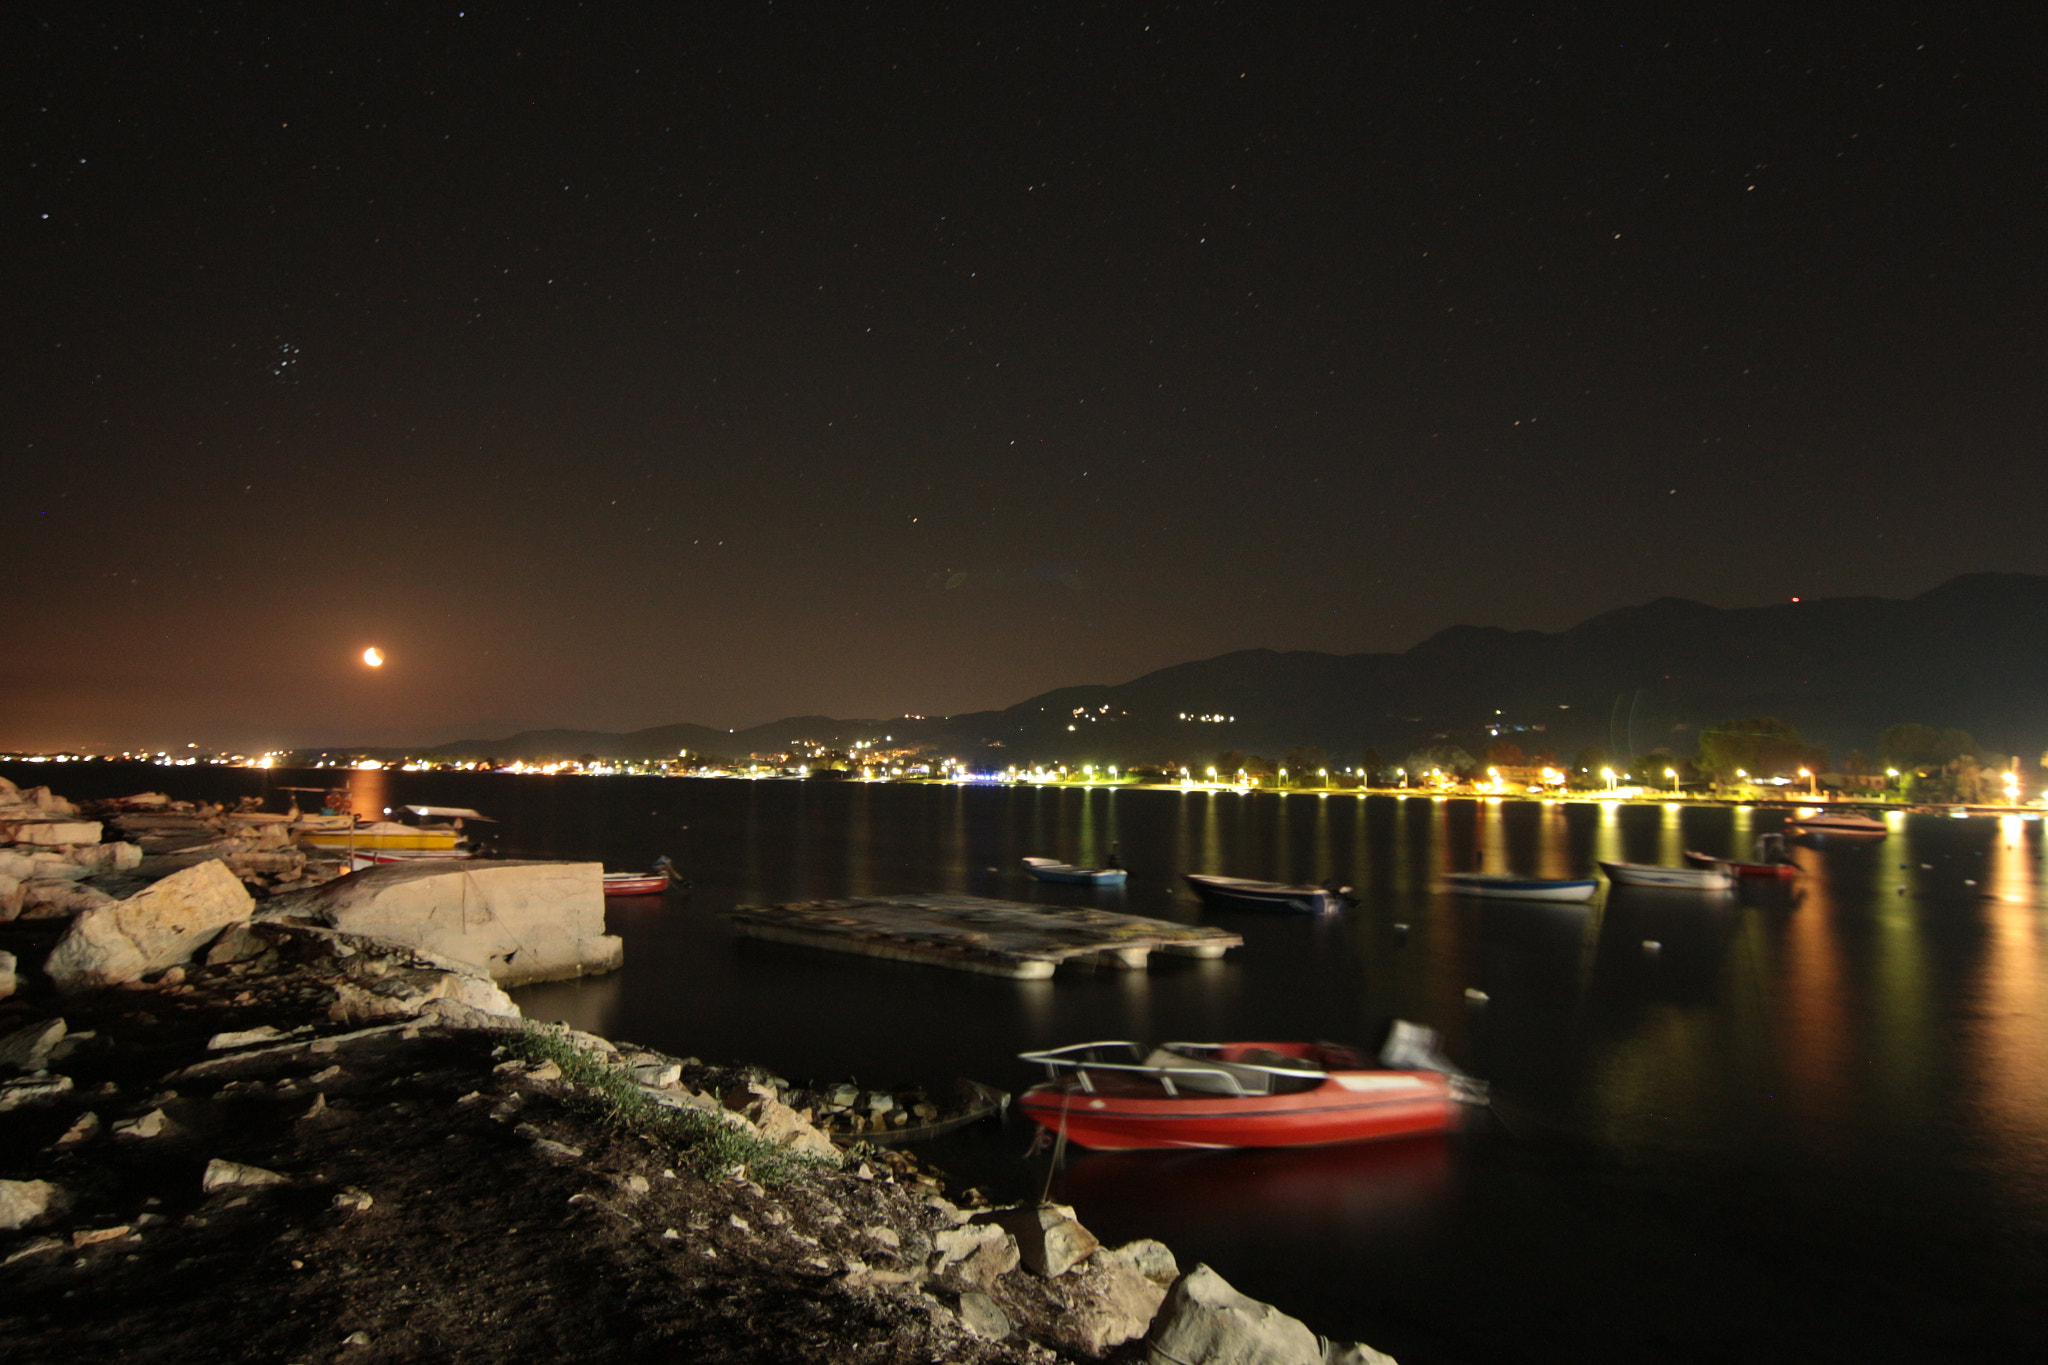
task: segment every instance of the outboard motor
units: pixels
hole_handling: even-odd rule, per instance
[[[1425,1070],[1441,1073],[1451,1081],[1454,1095],[1461,1102],[1481,1104],[1487,1102],[1487,1082],[1469,1076],[1449,1061],[1442,1051],[1441,1038],[1436,1030],[1408,1021],[1394,1020],[1379,1055],[1380,1065],[1394,1070]]]

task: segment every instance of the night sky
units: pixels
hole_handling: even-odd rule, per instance
[[[1454,622],[1549,629],[1664,594],[1735,607],[1801,595],[1913,595],[1966,570],[2048,571],[2042,315],[2048,222],[2040,42],[2026,6],[927,5],[402,4],[17,6],[7,39],[1,429],[9,570],[0,748],[428,742],[549,724],[598,728],[974,710],[1245,647],[1399,650]]]

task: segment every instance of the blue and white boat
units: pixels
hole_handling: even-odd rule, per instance
[[[1444,881],[1453,892],[1482,897],[1560,902],[1583,902],[1589,900],[1599,887],[1597,878],[1573,879],[1534,878],[1501,874],[1472,872],[1448,874]]]
[[[1614,884],[1623,885],[1709,891],[1723,891],[1732,889],[1736,882],[1735,873],[1726,863],[1717,863],[1711,866],[1673,867],[1604,861],[1597,864]]]
[[[1040,857],[1027,857],[1022,860],[1029,875],[1042,882],[1105,885],[1121,885],[1126,881],[1127,873],[1123,868],[1105,868],[1097,869],[1083,868]]]
[[[1184,874],[1185,879],[1206,904],[1216,908],[1267,910],[1313,913],[1330,913],[1342,908],[1348,888],[1335,889],[1308,885],[1292,885],[1205,874]]]

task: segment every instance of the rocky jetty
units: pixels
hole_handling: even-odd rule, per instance
[[[404,1361],[431,1359],[960,1362],[1151,1361],[1161,1365],[1318,1365],[1385,1360],[1366,1348],[1332,1343],[1151,1241],[1106,1248],[1062,1205],[991,1208],[973,1192],[953,1192],[901,1150],[833,1144],[813,1096],[751,1066],[715,1066],[524,1019],[484,965],[341,926],[272,913],[218,848],[117,899],[0,926],[0,1337],[9,1360]],[[7,792],[44,814],[19,824],[80,823],[55,800]],[[84,841],[16,844],[34,850],[85,848]]]

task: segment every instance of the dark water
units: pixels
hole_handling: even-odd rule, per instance
[[[1737,852],[1782,818],[1768,811],[1416,799],[356,773],[360,802],[470,804],[500,817],[499,852],[643,866],[669,852],[697,883],[689,898],[613,903],[612,928],[628,942],[623,973],[519,992],[529,1013],[710,1060],[756,1060],[793,1079],[944,1082],[963,1074],[1020,1088],[1033,1078],[1016,1051],[1092,1039],[1371,1038],[1391,1015],[1439,1027],[1454,1056],[1493,1082],[1497,1109],[1449,1140],[1283,1153],[1073,1155],[1052,1186],[1106,1240],[1153,1235],[1331,1335],[1365,1339],[1407,1362],[2020,1360],[2048,1349],[2048,946],[2039,822],[1904,817],[1884,842],[1797,848],[1806,877],[1723,901],[1677,892],[1610,891],[1588,908],[1459,901],[1434,890],[1442,871],[1476,866],[1549,875],[1584,873],[1596,857],[1675,863],[1684,849]],[[1021,983],[732,939],[717,912],[736,903],[925,889],[1096,905],[1188,921],[1203,916],[1177,877],[1196,870],[1352,884],[1362,904],[1339,917],[1230,916],[1248,944],[1221,964],[1168,959],[1146,973],[1065,969],[1050,982]],[[947,1140],[931,1159],[997,1195],[1034,1191],[1047,1169],[1020,1157],[1029,1133],[1015,1124]],[[7,767],[80,797],[147,786],[198,796],[258,790],[258,773]],[[1127,890],[1042,887],[1013,870],[1027,853],[1095,862],[1116,843],[1132,871]]]

